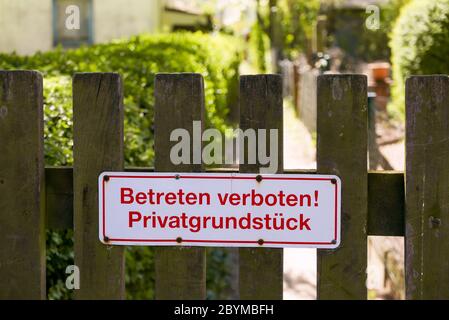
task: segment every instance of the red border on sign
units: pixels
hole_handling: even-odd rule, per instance
[[[249,240],[244,241],[234,240],[211,240],[189,239],[182,239],[182,243],[221,243],[226,244],[226,243],[249,244],[258,244],[257,240],[253,241]],[[179,174],[179,179],[222,179],[245,180],[254,180],[256,177],[247,177],[211,176],[192,176]],[[108,238],[108,241],[117,242],[172,242],[177,244],[177,239],[137,239],[115,238]],[[109,180],[113,178],[160,179],[172,179],[176,177],[172,175],[153,175],[143,176],[121,175],[108,175]],[[334,184],[335,203],[334,216],[334,240],[337,240],[338,208],[338,180],[336,180]],[[332,181],[334,178],[314,178],[312,177],[308,178],[282,177],[263,177],[264,180],[292,180],[315,181]],[[264,244],[287,244],[310,245],[329,245],[334,244],[333,241],[327,242],[296,242],[274,241],[264,241]],[[106,238],[105,213],[105,181],[103,178],[102,185],[102,202],[103,208],[102,212],[103,220],[102,222],[103,238]]]

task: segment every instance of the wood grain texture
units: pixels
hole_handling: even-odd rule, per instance
[[[379,236],[405,236],[405,216],[404,175],[402,172],[386,171],[373,172],[368,172],[368,235]],[[73,228],[73,181],[72,183],[73,169],[70,167],[50,167],[45,169],[46,197],[46,205],[47,229],[69,229]],[[154,172],[154,168],[146,167],[140,167],[138,168],[126,168],[125,171],[136,172]],[[289,170],[283,173],[298,174],[315,174],[315,170]],[[206,171],[211,172],[232,172],[236,170],[214,168]],[[388,197],[385,197],[385,190],[388,190]]]
[[[341,209],[342,217],[342,239],[340,247],[335,250],[318,250],[318,283],[317,287],[319,299],[367,299],[366,283],[367,251],[367,213],[368,207],[367,138],[367,77],[362,75],[324,75],[318,77],[317,118],[317,171],[321,174],[334,174],[340,177],[342,181],[342,205]]]
[[[406,245],[405,249],[406,295],[407,299],[449,299],[449,149],[449,76],[414,76],[406,80]]]
[[[123,100],[122,83],[119,75],[114,73],[81,73],[75,75],[73,81],[74,139],[74,228],[75,250],[75,263],[80,269],[80,289],[75,291],[75,298],[80,299],[123,299],[125,295],[124,256],[122,246],[106,246],[99,241],[98,234],[98,176],[105,171],[119,171],[123,169]]]
[[[200,172],[204,169],[202,163],[193,164],[193,151],[195,147],[191,143],[191,159],[190,164],[173,164],[170,158],[170,148],[178,142],[170,142],[170,135],[173,130],[180,128],[185,129],[193,136],[193,121],[201,121],[204,127],[204,85],[202,75],[193,73],[179,73],[177,74],[157,74],[155,83],[155,171],[162,172]],[[206,299],[206,257],[204,248],[196,247],[158,247],[156,251],[155,265],[156,269],[156,299],[163,300],[172,299],[177,300]]]
[[[257,75],[255,76],[241,76],[240,81],[240,126],[241,130],[254,129],[267,129],[267,137],[269,137],[269,129],[278,129],[278,168],[277,173],[282,173],[283,169],[283,111],[282,88],[282,78],[278,75]],[[269,299],[282,300],[283,296],[283,249],[273,248],[239,248],[239,287],[241,299]],[[254,164],[249,164],[245,155],[245,163],[240,163],[239,171],[243,173],[259,173],[262,166],[258,161]],[[249,150],[249,151],[257,154],[257,150]],[[268,146],[265,150],[270,150]]]
[[[46,295],[45,273],[45,238],[44,191],[43,129],[43,82],[42,77],[38,72],[26,71],[0,71],[0,245],[0,299],[45,299]]]

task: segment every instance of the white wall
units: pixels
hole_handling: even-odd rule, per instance
[[[52,22],[52,0],[0,0],[0,52],[11,52],[15,51],[20,54],[31,54],[37,51],[45,51],[51,49],[53,41]]]
[[[45,51],[53,49],[53,0],[0,0],[0,52],[11,52],[15,51],[20,54],[32,54],[38,51]],[[163,0],[93,0],[93,43],[100,43],[141,33],[152,33],[160,31]]]
[[[150,32],[157,32],[160,28],[161,0],[94,0],[93,9],[94,13],[93,17],[94,41],[96,43],[106,42],[113,39],[127,37],[141,33]]]

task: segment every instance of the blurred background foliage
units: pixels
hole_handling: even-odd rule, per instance
[[[52,131],[46,140],[46,160],[49,165],[70,165],[72,160],[71,154],[64,149],[71,148],[67,139],[71,138],[70,121],[65,115],[70,114],[71,105],[70,84],[65,77],[70,77],[77,72],[119,72],[123,78],[125,95],[125,166],[152,166],[154,154],[153,147],[153,109],[154,105],[153,88],[155,74],[159,72],[194,72],[201,73],[205,80],[206,116],[207,126],[223,130],[226,126],[231,105],[236,105],[238,81],[238,68],[242,58],[242,47],[240,41],[233,37],[219,34],[209,35],[201,33],[190,33],[185,32],[160,35],[143,35],[133,37],[129,40],[123,40],[71,50],[57,49],[53,51],[26,56],[0,54],[0,69],[35,69],[43,73],[46,81],[46,120],[52,124]],[[70,132],[59,133],[66,129]]]
[[[326,53],[330,48],[337,47],[344,52],[345,60],[354,64],[353,60],[369,62],[380,60],[389,60],[391,53],[389,42],[391,31],[402,7],[412,0],[396,0],[384,1],[378,5],[380,12],[379,29],[370,30],[366,27],[365,22],[369,14],[364,6],[348,6],[344,0],[311,0],[307,1],[295,0],[256,0],[256,19],[251,30],[250,38],[253,43],[251,47],[257,49],[255,64],[263,71],[276,69],[275,63],[284,59],[295,60],[301,55],[307,56],[309,63],[313,63],[313,56],[319,52]],[[266,56],[268,51],[270,55],[275,68],[270,68],[270,63]],[[318,25],[320,18],[324,23],[324,29],[320,30]]]
[[[424,0],[414,0],[404,7],[394,27],[390,44],[392,49],[393,79],[392,104],[388,107],[395,114],[403,118],[405,110],[405,79],[411,75],[449,74],[449,0],[440,0],[436,1]]]
[[[390,60],[391,50],[389,46],[390,33],[402,7],[412,0],[391,0],[377,6],[379,7],[379,29],[371,29],[367,28],[365,22],[367,18],[372,12],[367,13],[366,8],[362,7],[358,9],[342,7],[340,1],[335,2],[331,2],[321,7],[321,13],[327,17],[327,32],[326,47],[338,46],[347,55],[346,59],[357,60],[361,60],[367,62],[371,62],[379,60]]]
[[[259,28],[266,34],[270,41],[272,50],[278,51],[279,58],[284,58],[293,59],[297,57],[299,53],[305,51],[307,47],[307,42],[312,36],[314,29],[314,23],[316,22],[320,7],[320,1],[316,0],[303,1],[293,0],[272,0],[263,2],[259,0],[257,2],[257,28]]]

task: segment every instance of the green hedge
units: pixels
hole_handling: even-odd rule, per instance
[[[33,69],[41,71],[45,77],[46,94],[45,99],[46,120],[53,125],[53,130],[58,130],[55,125],[65,130],[71,130],[71,121],[67,116],[71,111],[70,81],[65,77],[70,77],[76,72],[119,72],[123,77],[125,93],[125,157],[126,165],[141,166],[151,166],[153,162],[153,138],[151,130],[153,118],[153,85],[155,74],[159,72],[197,72],[203,74],[205,81],[206,109],[207,125],[221,129],[225,128],[230,105],[235,103],[238,78],[238,69],[242,56],[240,40],[224,35],[210,35],[199,33],[174,33],[157,35],[143,35],[124,40],[66,51],[60,49],[27,57],[0,54],[0,69]],[[46,160],[49,165],[71,165],[71,148],[66,139],[71,138],[71,134],[67,133],[62,140],[55,136],[46,137]]]
[[[199,33],[173,33],[157,35],[142,35],[126,40],[69,50],[57,49],[53,51],[27,56],[0,54],[0,69],[33,69],[42,72],[44,77],[45,157],[46,165],[73,165],[73,153],[71,78],[75,72],[117,72],[121,74],[124,82],[125,126],[125,166],[152,166],[154,157],[152,131],[154,106],[153,87],[155,74],[159,72],[200,72],[205,78],[206,126],[223,129],[227,126],[230,107],[236,103],[238,83],[238,70],[242,57],[242,50],[240,41],[232,37],[218,34],[210,35]],[[50,299],[66,299],[71,297],[71,293],[65,289],[65,266],[73,264],[72,231],[58,232],[49,231],[47,235],[47,290]],[[153,299],[153,285],[154,279],[153,250],[142,247],[135,247],[127,250],[126,255],[127,270],[126,279],[128,298]],[[226,274],[223,261],[226,251],[208,250],[209,268],[209,298],[221,298],[225,290]]]
[[[393,102],[390,109],[395,113],[403,117],[405,103],[404,94],[405,80],[409,75],[449,74],[449,0],[415,0],[403,8],[393,30],[391,43],[392,55],[394,85],[392,94],[393,96]]]

